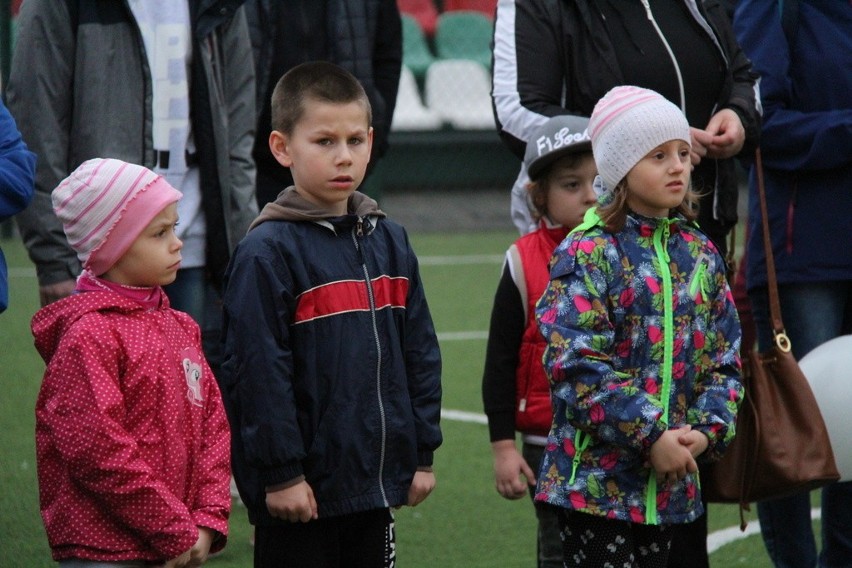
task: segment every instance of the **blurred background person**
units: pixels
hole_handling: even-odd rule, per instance
[[[852,2],[829,0],[738,0],[734,24],[737,36],[759,75],[763,117],[761,144],[769,222],[782,317],[797,360],[814,348],[839,335],[852,333],[852,248],[838,244],[848,242],[852,203]],[[810,493],[758,503],[757,507],[763,539],[769,555],[777,568],[847,567],[852,565],[852,482],[834,483],[821,490],[822,545],[819,557],[812,527]],[[768,307],[766,267],[755,173],[750,171],[747,258],[747,280],[760,350],[766,350],[773,341]],[[838,377],[837,389],[852,389],[849,378]]]
[[[254,195],[255,169],[251,154],[255,115],[254,77],[248,31],[240,2],[225,0],[131,0],[120,2],[28,0],[23,3],[17,22],[17,39],[7,92],[8,107],[16,117],[24,138],[38,157],[34,203],[16,218],[26,247],[37,269],[41,304],[45,305],[70,294],[82,267],[50,205],[51,190],[83,161],[97,157],[111,157],[148,167],[181,191],[179,236],[184,243],[182,266],[174,283],[165,288],[173,308],[187,312],[201,325],[207,358],[215,371],[218,365],[218,338],[221,327],[221,280],[231,252],[257,213]]]
[[[374,143],[367,175],[387,150],[390,127],[396,101],[402,62],[402,29],[400,15],[396,0],[247,0],[246,7],[257,77],[257,132],[253,152],[257,165],[257,203],[260,208],[274,200],[281,191],[294,183],[289,168],[282,168],[269,151],[269,136],[271,132],[271,111],[269,102],[279,77],[300,63],[316,60],[330,61],[353,73],[367,93],[373,112]],[[370,193],[366,187],[361,190]]]

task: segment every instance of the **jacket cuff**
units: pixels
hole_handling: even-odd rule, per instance
[[[507,439],[514,440],[516,436],[515,431],[515,415],[514,410],[494,412],[487,413],[489,434],[491,442]]]
[[[431,468],[433,464],[433,451],[428,451],[422,450],[418,452],[418,471],[422,468],[427,467]]]
[[[265,488],[284,484],[294,479],[304,475],[303,469],[301,463],[298,462],[276,468],[261,470],[259,472],[259,479],[261,486]]]

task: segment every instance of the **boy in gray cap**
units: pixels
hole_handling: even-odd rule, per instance
[[[524,163],[531,179],[527,187],[530,209],[538,224],[538,229],[520,238],[509,248],[493,306],[482,387],[484,406],[488,418],[497,492],[507,499],[518,499],[534,487],[541,457],[552,420],[549,385],[541,362],[546,344],[535,323],[535,304],[549,281],[548,265],[553,251],[571,229],[581,222],[585,213],[597,200],[593,185],[597,172],[587,131],[589,119],[576,116],[563,115],[550,118],[533,136],[527,146]],[[538,523],[538,567],[562,567],[562,546],[556,514],[548,505],[535,504]],[[522,453],[515,446],[515,431],[522,432]]]

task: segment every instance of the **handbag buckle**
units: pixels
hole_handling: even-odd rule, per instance
[[[775,333],[775,342],[778,349],[783,352],[787,353],[791,351],[791,343],[785,331],[779,333]]]

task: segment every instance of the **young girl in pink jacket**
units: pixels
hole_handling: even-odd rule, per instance
[[[182,195],[161,177],[142,167],[111,159],[93,159],[82,164],[52,192],[53,207],[84,267],[73,294],[38,311],[31,322],[35,343],[47,366],[36,406],[36,443],[41,513],[54,559],[67,566],[158,564],[170,567],[199,566],[210,552],[224,547],[230,506],[229,431],[217,384],[202,354],[199,327],[187,314],[171,309],[162,286],[173,281],[180,265],[182,244],[173,231],[178,221],[176,203]]]

